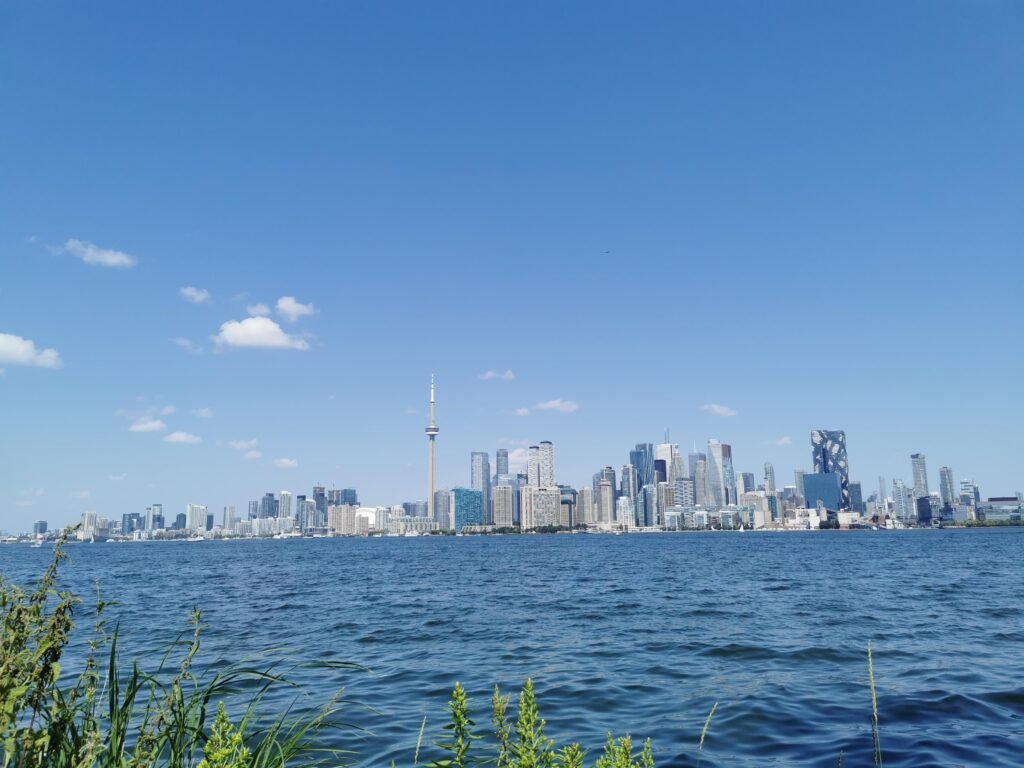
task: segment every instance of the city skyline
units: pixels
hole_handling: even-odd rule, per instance
[[[558,445],[557,479],[580,486],[601,466],[622,467],[629,448],[671,431],[684,454],[714,438],[732,447],[733,472],[754,472],[771,461],[779,485],[811,466],[805,444],[812,429],[846,429],[853,478],[872,489],[878,476],[912,485],[909,454],[928,455],[930,489],[942,489],[935,469],[947,465],[994,496],[1021,490],[1016,436],[1024,427],[1017,384],[1023,365],[1013,351],[1021,320],[997,299],[1021,279],[1024,108],[1018,16],[1003,6],[908,5],[899,15],[884,7],[659,4],[648,13],[597,2],[560,15],[545,7],[325,5],[300,16],[276,6],[173,8],[155,25],[139,7],[88,7],[58,0],[55,5],[20,5],[5,20],[0,96],[9,113],[0,128],[7,163],[0,179],[0,527],[27,530],[39,516],[74,521],[83,511],[139,511],[157,499],[176,515],[189,503],[244,505],[254,489],[356,486],[368,501],[415,499],[425,496],[425,376],[437,371],[443,432],[436,444],[437,487],[464,485],[471,451],[518,453],[547,439]],[[719,485],[727,485],[723,457],[708,455],[702,466]]]

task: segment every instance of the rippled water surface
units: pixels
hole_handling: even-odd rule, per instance
[[[154,660],[185,624],[189,608],[199,605],[209,626],[203,659],[248,657],[270,647],[287,647],[303,657],[357,661],[371,672],[306,672],[306,681],[328,697],[336,688],[377,710],[350,714],[377,736],[343,743],[360,751],[365,765],[410,764],[423,716],[429,737],[443,724],[447,694],[457,679],[467,687],[477,707],[477,722],[486,723],[493,684],[516,690],[529,675],[534,679],[550,736],[597,749],[608,731],[651,737],[659,766],[696,765],[700,731],[713,704],[718,703],[700,759],[703,766],[835,765],[841,749],[845,766],[872,765],[866,649],[872,643],[886,766],[1024,766],[1024,619],[1022,613],[1024,530],[793,533],[721,533],[607,536],[581,535],[71,545],[64,578],[83,594],[100,578],[106,598],[118,599],[124,654]],[[50,550],[0,546],[0,571],[22,581],[38,574]]]

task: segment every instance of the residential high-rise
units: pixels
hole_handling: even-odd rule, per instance
[[[776,492],[776,486],[775,473],[773,465],[771,462],[765,462],[764,467],[764,482],[766,495],[774,495]]]
[[[435,488],[435,444],[439,429],[436,423],[435,404],[435,384],[434,377],[432,373],[431,382],[429,408],[429,421],[425,431],[428,437],[429,447],[428,488],[428,517],[438,520],[434,510]]]
[[[545,527],[559,526],[561,499],[561,490],[557,487],[542,487],[527,485],[520,490],[521,529],[525,531]]]
[[[504,448],[498,448],[496,454],[495,471],[496,475],[505,475],[509,474],[508,463],[508,450]]]
[[[278,512],[277,517],[283,518],[292,517],[292,494],[286,490],[282,490],[279,495],[278,508]]]
[[[712,503],[709,497],[708,486],[707,460],[705,454],[700,454],[701,458],[697,460],[694,470],[694,477],[695,499],[697,506],[708,506]]]
[[[635,449],[631,451],[629,455],[630,459],[629,463],[636,467],[639,477],[639,485],[641,486],[653,483],[655,477],[654,458],[654,451],[652,443],[637,443]]]
[[[695,487],[694,481],[690,478],[682,477],[674,480],[674,497],[675,505],[686,508],[691,508],[696,504]]]
[[[48,524],[46,520],[39,520],[34,522],[33,527],[33,535],[38,537],[47,533],[48,528]]]
[[[902,479],[894,478],[892,482],[892,490],[894,514],[896,518],[904,522],[911,521],[916,518],[916,509],[910,493]]]
[[[708,443],[707,465],[706,469],[707,475],[709,503],[714,506],[720,507],[736,503],[736,486],[730,445],[722,443],[715,439],[710,439]]]
[[[550,488],[556,486],[555,477],[555,466],[553,444],[549,441],[541,441],[539,448],[539,472],[540,486]]]
[[[433,501],[433,518],[437,523],[440,530],[450,530],[453,526],[453,522],[450,513],[450,495],[449,491],[443,489],[435,491]]]
[[[928,498],[930,494],[929,490],[925,455],[920,453],[911,454],[913,478],[913,493],[915,500],[921,498]]]
[[[339,504],[346,505],[359,506],[358,494],[356,489],[350,488],[344,488],[346,489],[341,489],[339,499]]]
[[[696,478],[696,470],[698,462],[702,461],[706,461],[706,454],[695,451],[689,453],[687,458],[688,464],[689,478]]]
[[[960,503],[967,506],[976,507],[980,501],[980,494],[977,486],[972,479],[965,479],[960,482]]]
[[[233,531],[237,522],[235,507],[230,505],[223,508],[222,528],[227,532]]]
[[[839,510],[847,510],[851,509],[849,482],[849,471],[845,432],[841,430],[814,430],[810,433],[812,449],[813,469],[814,473],[835,474],[839,476],[839,483],[841,494]]]
[[[866,507],[864,503],[863,496],[862,486],[860,482],[851,481],[849,485],[850,491],[850,509],[858,513],[862,514],[866,511]]]
[[[534,445],[528,447],[527,481],[527,485],[534,486],[540,486],[541,483],[540,476],[541,471],[540,466],[541,461],[540,456],[540,446]]]
[[[493,525],[500,528],[513,526],[513,489],[511,484],[504,485],[500,484],[493,487],[492,508]]]
[[[190,530],[199,533],[206,530],[207,516],[207,505],[187,504],[186,509],[186,527]]]
[[[485,524],[482,491],[464,488],[455,488],[450,491],[450,508],[453,521],[453,527],[457,533],[462,531],[466,526],[479,526]]]
[[[471,452],[471,489],[480,491],[484,523],[490,522],[490,489],[491,475],[489,457],[488,452]]]
[[[627,464],[622,466],[620,477],[620,496],[632,499],[636,498],[639,490],[639,475],[636,468],[632,464]]]
[[[878,501],[883,511],[887,513],[888,507],[886,485],[885,478],[879,475],[879,497]]]
[[[564,485],[558,486],[560,493],[560,506],[559,525],[566,528],[573,528],[578,524],[577,515],[577,493],[575,489],[570,486]]]
[[[258,517],[262,519],[276,517],[276,510],[277,502],[272,492],[266,492],[260,501]]]
[[[802,498],[806,499],[804,484],[804,478],[807,472],[803,470],[795,470],[794,473],[795,487],[798,495]]]
[[[614,517],[615,503],[614,480],[611,480],[606,477],[601,477],[597,485],[597,491],[595,498],[597,509],[597,522],[602,523],[611,523]]]
[[[317,512],[317,519],[316,528],[326,528],[327,524],[328,510],[328,504],[325,487],[321,486],[314,486],[313,491],[313,499],[315,503]]]
[[[578,505],[578,523],[591,524],[597,522],[593,488],[584,486],[579,490],[577,499]]]
[[[942,506],[946,508],[954,506],[958,500],[954,487],[953,472],[951,468],[947,466],[942,466],[939,471],[940,483],[940,494]]]
[[[744,472],[737,475],[737,484],[736,491],[737,499],[744,494],[752,492],[756,489],[753,473]]]

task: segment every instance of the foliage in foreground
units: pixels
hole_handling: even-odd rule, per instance
[[[67,534],[55,546],[53,559],[31,593],[0,579],[0,752],[3,768],[142,768],[153,766],[216,768],[269,768],[288,765],[338,765],[348,754],[328,746],[325,737],[335,728],[347,726],[338,719],[343,705],[338,694],[308,717],[285,715],[269,720],[258,711],[265,696],[284,688],[297,705],[303,693],[287,676],[302,666],[353,670],[357,665],[325,662],[310,664],[288,663],[286,659],[265,660],[262,667],[235,665],[201,675],[192,669],[201,645],[201,614],[193,611],[190,631],[181,634],[152,674],[134,664],[127,671],[119,659],[117,630],[108,633],[103,611],[110,605],[97,599],[93,629],[81,672],[71,681],[62,676],[61,659],[71,637],[80,600],[57,587],[58,566],[66,557],[62,547]],[[237,703],[238,722],[230,721],[225,704]],[[177,651],[177,665],[169,659]]]

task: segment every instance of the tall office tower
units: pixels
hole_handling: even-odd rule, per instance
[[[326,527],[327,520],[328,505],[325,486],[314,486],[313,491],[313,499],[315,503],[317,512],[317,528],[321,528]]]
[[[146,514],[145,530],[149,531],[163,529],[163,517],[162,504],[157,503],[147,507]]]
[[[687,456],[689,477],[695,479],[696,477],[696,468],[699,461],[706,461],[706,454],[694,451],[690,453]]]
[[[172,525],[172,530],[179,531],[185,531],[188,527],[188,517],[186,513],[178,513],[175,518],[175,521]]]
[[[607,523],[612,521],[614,514],[615,495],[614,488],[614,483],[606,477],[602,477],[598,482],[598,487],[596,495],[597,515],[597,522],[602,523]]]
[[[450,491],[450,507],[454,528],[457,533],[462,531],[467,526],[479,526],[484,524],[484,518],[482,492],[478,490],[462,488],[455,488]]]
[[[667,481],[668,471],[668,467],[665,461],[657,458],[654,461],[655,472],[654,477],[655,484]]]
[[[860,482],[855,482],[851,481],[849,486],[850,490],[850,500],[851,510],[863,514],[866,510],[863,498],[862,486]]]
[[[278,517],[283,518],[292,517],[292,494],[286,490],[282,490],[279,495],[278,512]]]
[[[593,488],[585,486],[579,489],[577,498],[578,520],[579,523],[590,524],[596,522],[595,501]]]
[[[484,524],[490,523],[490,509],[489,511],[491,473],[490,469],[489,456],[488,452],[471,452],[471,489],[482,492],[481,500]]]
[[[540,446],[534,445],[528,447],[527,480],[527,485],[534,486],[540,486]]]
[[[802,498],[806,499],[804,484],[804,478],[807,473],[803,470],[794,470],[795,487],[798,495]]]
[[[941,502],[943,507],[953,507],[957,502],[957,495],[954,489],[953,470],[947,466],[942,466],[939,471],[940,483],[940,492]]]
[[[621,527],[628,530],[636,527],[635,514],[635,509],[632,499],[625,497],[619,497],[616,502],[616,509],[614,523],[616,527]]]
[[[357,490],[352,488],[341,489],[339,504],[357,506],[359,505]]]
[[[766,495],[774,495],[776,492],[776,485],[774,468],[772,462],[765,462],[764,467],[764,482]]]
[[[186,527],[191,530],[197,532],[205,531],[207,519],[207,505],[187,504],[186,509]]]
[[[509,474],[508,461],[508,450],[500,447],[496,452],[496,466],[495,471],[497,475]]]
[[[500,484],[495,486],[493,490],[492,507],[493,524],[500,528],[513,526],[513,489],[511,484],[504,485]]]
[[[851,509],[849,482],[849,472],[845,432],[841,430],[814,430],[810,433],[812,449],[813,469],[814,473],[835,474],[839,475],[841,496],[840,501],[840,509],[847,510]]]
[[[269,492],[264,494],[260,501],[258,518],[270,518],[276,516],[276,501],[272,492]]]
[[[637,468],[640,486],[646,485],[654,482],[654,454],[653,445],[649,443],[638,443],[634,450],[630,451],[630,464]]]
[[[577,494],[575,489],[570,486],[564,485],[559,485],[560,497],[560,508],[559,525],[566,528],[574,528],[577,524]]]
[[[435,444],[439,429],[436,422],[435,404],[435,384],[434,377],[432,373],[429,406],[429,422],[425,429],[428,439],[429,446],[428,469],[428,516],[436,520],[438,519],[434,511],[435,487]]]
[[[977,487],[974,483],[973,479],[965,479],[960,482],[960,503],[967,506],[975,506],[980,499]]]
[[[666,430],[665,442],[655,446],[655,460],[664,461],[665,481],[670,481],[675,478],[672,476],[673,468],[673,462],[679,455],[679,450],[678,445],[670,443],[668,437],[668,431]]]
[[[639,491],[639,475],[636,468],[630,464],[626,464],[621,468],[620,485],[620,496],[634,499],[637,495]]]
[[[33,523],[33,535],[35,536],[46,535],[48,528],[48,524],[46,520],[38,520]]]
[[[694,481],[690,478],[682,477],[674,480],[674,495],[675,505],[687,508],[691,508],[696,505],[695,488]]]
[[[309,532],[317,529],[317,510],[315,501],[306,499],[305,496],[298,496],[296,502],[296,514],[298,526],[302,532]]]
[[[736,491],[737,499],[743,494],[753,492],[755,489],[754,473],[744,472],[737,475],[737,487]]]
[[[450,530],[452,527],[452,519],[450,513],[450,494],[448,490],[442,489],[440,490],[435,490],[433,502],[433,519],[437,521],[438,525],[441,530]]]
[[[515,473],[513,476],[513,486],[514,492],[513,496],[514,512],[514,524],[519,525],[521,520],[520,511],[520,497],[519,490],[528,484],[528,475],[524,473]]]
[[[674,485],[667,482],[662,482],[657,485],[657,515],[656,520],[658,525],[663,525],[665,520],[665,513],[668,508],[676,505]]]
[[[550,441],[541,441],[539,448],[539,468],[540,486],[549,488],[556,486],[555,477],[555,465],[553,445]]]
[[[658,486],[655,484],[649,484],[642,487],[642,493],[644,505],[643,514],[643,518],[639,521],[642,526],[647,527],[659,524],[657,519],[658,511]]]
[[[674,483],[676,480],[689,477],[686,461],[682,455],[677,453],[672,459],[669,469],[668,478],[670,483]]]
[[[695,466],[694,471],[695,503],[699,506],[708,506],[712,503],[709,498],[708,486],[707,457],[701,454],[702,458],[699,458]]]
[[[884,477],[879,476],[879,497],[878,502],[881,506],[882,510],[886,513],[888,512],[888,507],[886,485]]]
[[[894,478],[892,481],[892,490],[894,513],[895,517],[902,521],[909,521],[916,517],[916,511],[911,496],[902,479]]]
[[[929,492],[926,463],[926,458],[924,454],[919,453],[911,454],[913,478],[913,493],[915,500],[919,498],[928,498]]]
[[[341,489],[328,489],[327,494],[328,504],[328,508],[331,506],[336,506],[341,504]]]
[[[230,532],[234,530],[237,520],[235,508],[234,506],[224,506],[223,511],[222,527],[226,532]]]
[[[731,446],[712,438],[708,443],[707,474],[709,493],[709,502],[713,505],[719,507],[736,503],[736,489],[735,476],[732,461]]]

